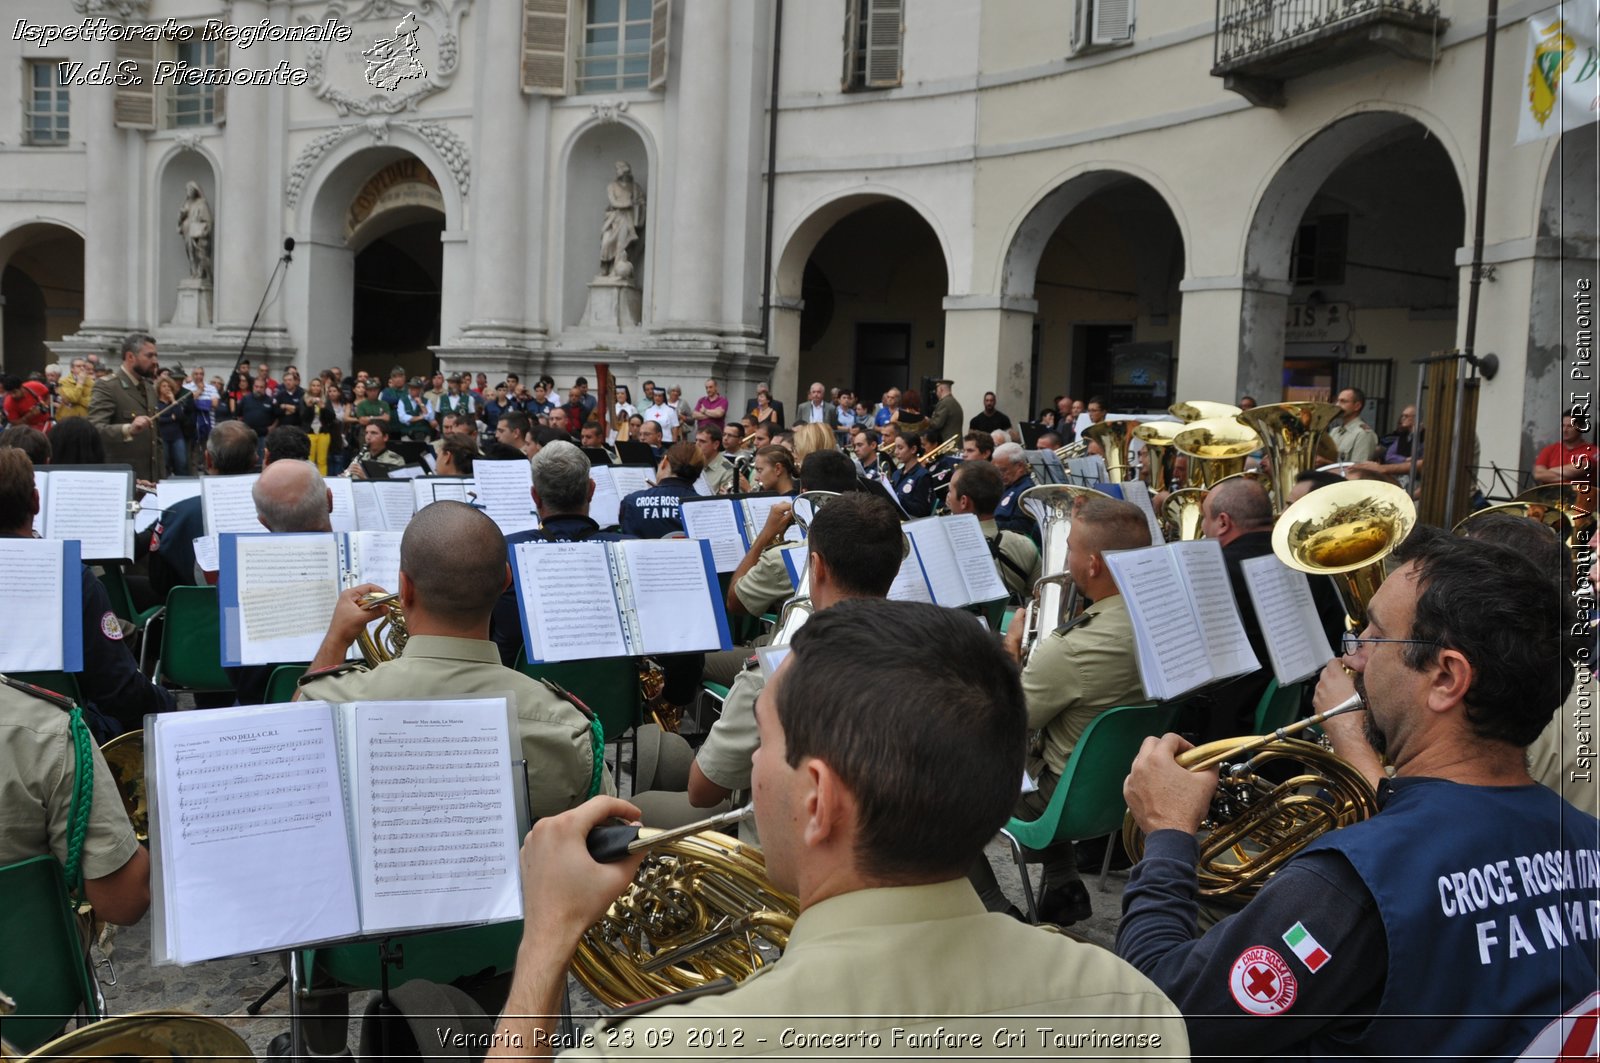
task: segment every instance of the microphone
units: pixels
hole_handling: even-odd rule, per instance
[[[284,255],[282,257],[284,262],[292,261],[292,253],[295,247],[296,243],[293,237],[286,237],[283,242]]]

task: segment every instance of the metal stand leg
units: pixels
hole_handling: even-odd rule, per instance
[[[302,993],[307,991],[306,973],[303,968],[302,953],[298,950],[292,950],[289,954],[289,967],[290,1059],[298,1061],[306,1058],[304,1022],[301,1007]]]
[[[1027,869],[1024,850],[1018,841],[1006,829],[999,832],[1005,837],[1009,845],[1021,879],[1029,921],[1034,924],[1039,922],[1037,903]]]
[[[1107,892],[1106,882],[1113,851],[1113,847],[1117,844],[1117,835],[1113,833],[1105,837],[1105,851],[1099,878],[1099,892]]]
[[[247,1006],[246,1011],[249,1016],[256,1016],[272,997],[285,987],[289,980],[288,974],[281,977],[251,1004]]]

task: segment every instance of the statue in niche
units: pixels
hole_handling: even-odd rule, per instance
[[[210,252],[210,241],[212,230],[212,215],[206,198],[196,182],[191,181],[186,184],[185,198],[179,212],[178,229],[183,240],[188,262],[190,279],[209,281],[212,275],[212,260]]]
[[[628,256],[628,248],[638,241],[645,217],[645,195],[643,189],[635,183],[629,163],[620,160],[616,162],[616,179],[607,185],[607,204],[601,233],[601,278],[624,284],[633,284],[634,266]]]

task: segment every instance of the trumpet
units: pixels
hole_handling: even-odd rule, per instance
[[[936,447],[917,459],[917,464],[926,468],[947,454],[954,453],[960,445],[961,437],[959,432],[952,435]]]

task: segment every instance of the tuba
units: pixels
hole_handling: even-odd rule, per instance
[[[1276,509],[1282,511],[1299,475],[1318,466],[1317,450],[1328,426],[1341,412],[1335,404],[1321,402],[1287,402],[1252,408],[1237,415],[1236,420],[1257,433],[1270,466],[1271,479],[1269,487]]]
[[[1150,492],[1154,494],[1167,489],[1165,466],[1167,451],[1173,446],[1176,434],[1186,426],[1179,422],[1162,420],[1145,422],[1137,425],[1133,431],[1134,436],[1144,442],[1146,470],[1146,481]]]
[[[1129,420],[1115,422],[1107,420],[1086,427],[1081,438],[1098,444],[1106,462],[1108,482],[1116,483],[1135,478],[1131,461],[1131,448],[1138,422]]]
[[[360,604],[369,611],[381,607],[385,614],[377,621],[376,626],[368,625],[357,637],[357,646],[368,666],[371,667],[402,656],[407,639],[406,618],[397,594],[374,592],[361,597]]]
[[[1225,403],[1203,400],[1190,400],[1175,403],[1168,407],[1168,412],[1183,422],[1193,422],[1217,418],[1230,419],[1238,415],[1241,411],[1239,407]]]
[[[1200,488],[1184,488],[1171,492],[1163,505],[1161,517],[1169,532],[1169,541],[1192,541],[1202,538],[1203,502],[1209,490]]]
[[[1331,576],[1346,611],[1348,630],[1359,631],[1366,624],[1366,605],[1384,578],[1384,558],[1408,536],[1418,517],[1415,506],[1405,489],[1378,481],[1357,480],[1334,484],[1312,492],[1285,510],[1273,527],[1272,544],[1275,555],[1290,567],[1309,574]]]
[[[1174,447],[1188,458],[1190,487],[1208,488],[1223,478],[1243,471],[1249,455],[1261,448],[1261,440],[1254,430],[1231,418],[1217,418],[1191,422],[1174,436]]]
[[[1024,664],[1042,634],[1070,620],[1076,604],[1077,590],[1068,571],[1068,540],[1071,528],[1073,506],[1082,498],[1111,496],[1094,488],[1067,484],[1052,484],[1033,487],[1024,492],[1019,500],[1022,507],[1034,516],[1040,528],[1041,548],[1041,576],[1035,585],[1032,598],[1025,607],[1021,652]]]

